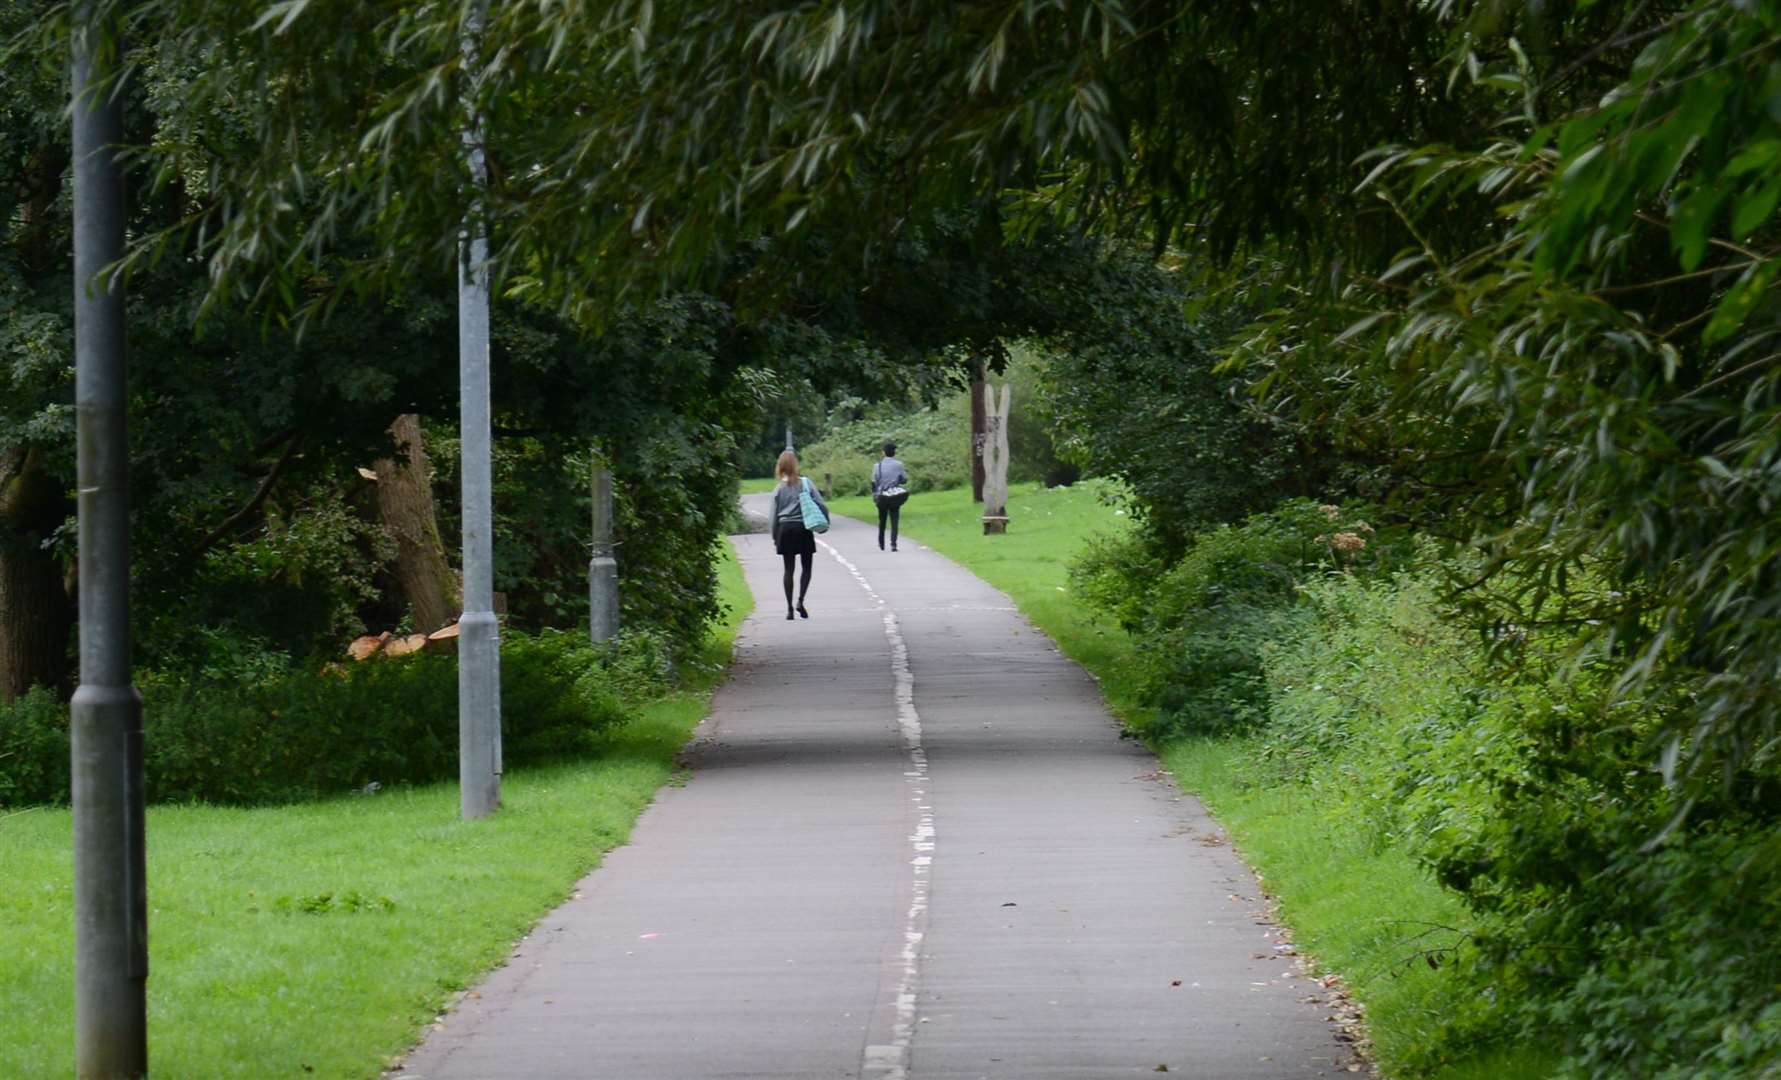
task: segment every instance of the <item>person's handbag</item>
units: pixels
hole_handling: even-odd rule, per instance
[[[829,521],[810,493],[810,480],[803,476],[799,496],[799,502],[803,523],[806,529],[813,533],[826,533],[829,528]]]

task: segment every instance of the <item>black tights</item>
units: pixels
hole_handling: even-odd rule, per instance
[[[890,523],[890,539],[891,547],[895,548],[897,544],[900,513],[900,502],[888,505],[882,504],[878,506],[878,544],[882,551],[884,547],[886,518]]]
[[[796,601],[801,604],[808,590],[811,581],[813,565],[813,554],[807,552],[800,554],[787,553],[782,555],[784,566],[784,590],[789,612],[793,605],[794,566],[798,558],[802,559],[802,573]]]

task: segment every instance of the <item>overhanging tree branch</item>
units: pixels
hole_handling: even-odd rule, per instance
[[[285,443],[284,450],[263,479],[249,501],[232,514],[202,539],[195,549],[195,553],[201,554],[207,551],[233,530],[236,526],[259,510],[269,495],[300,442],[296,437],[296,429],[291,429],[270,444],[277,445],[278,440]]]

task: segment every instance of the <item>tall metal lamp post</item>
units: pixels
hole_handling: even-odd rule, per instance
[[[83,1080],[133,1079],[147,1074],[146,1004],[147,948],[142,722],[140,698],[131,681],[129,586],[130,567],[124,297],[120,279],[101,280],[101,272],[122,258],[125,234],[124,187],[115,149],[122,141],[123,123],[116,26],[99,22],[90,3],[75,9],[72,75],[72,110],[78,519],[80,682],[71,701],[72,785],[74,859],[76,1075]]]
[[[492,494],[488,247],[480,193],[486,188],[488,175],[477,99],[480,38],[487,0],[472,7],[464,29],[462,51],[469,88],[469,122],[462,139],[477,196],[459,246],[460,412],[463,545],[463,612],[460,620],[459,663],[460,810],[463,819],[483,818],[499,807],[502,764],[500,705],[499,627],[493,607],[492,560]]]

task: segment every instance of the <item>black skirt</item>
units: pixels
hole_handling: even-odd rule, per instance
[[[813,555],[816,550],[815,536],[799,521],[780,521],[779,533],[776,547],[777,552],[782,555]]]

